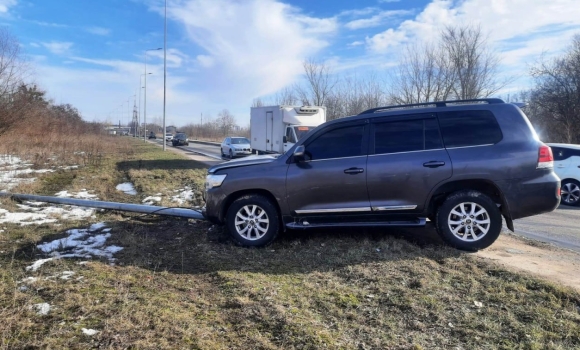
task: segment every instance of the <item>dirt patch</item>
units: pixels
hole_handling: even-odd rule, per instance
[[[547,280],[563,284],[574,288],[580,292],[580,254],[570,250],[560,248],[511,234],[502,234],[496,242],[490,247],[484,250],[475,253],[475,255],[485,260],[491,260],[513,271],[526,272]]]

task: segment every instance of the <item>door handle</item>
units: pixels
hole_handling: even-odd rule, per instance
[[[441,161],[432,161],[424,163],[423,164],[424,167],[434,168],[442,166],[446,165],[445,164],[445,162]]]
[[[344,169],[344,173],[347,174],[356,174],[363,173],[365,169],[353,167],[345,170]]]
[[[563,165],[559,165],[556,167],[561,168],[565,168],[565,166]]]

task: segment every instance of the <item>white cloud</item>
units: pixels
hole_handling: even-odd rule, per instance
[[[105,36],[109,34],[110,34],[111,30],[107,28],[97,27],[88,27],[84,29],[88,32],[96,35]]]
[[[434,39],[442,28],[447,25],[467,24],[480,25],[484,31],[490,33],[490,42],[496,42],[512,39],[525,41],[536,34],[540,34],[544,37],[558,38],[560,29],[580,26],[580,8],[576,0],[554,0],[550,1],[538,0],[468,0],[462,1],[440,0],[434,0],[414,19],[405,21],[396,28],[390,28],[383,32],[367,38],[368,47],[375,52],[387,52],[390,48],[403,42],[420,39],[426,41]],[[545,28],[558,29],[551,32],[545,32]]]
[[[354,20],[347,23],[344,25],[349,29],[354,30],[358,29],[374,27],[384,24],[389,18],[398,17],[414,13],[413,11],[407,10],[394,10],[392,11],[383,11],[375,15],[370,18],[360,19]]]
[[[168,9],[168,15],[184,25],[190,39],[204,51],[196,57],[201,71],[196,72],[196,78],[207,82],[202,93],[207,96],[207,103],[221,103],[225,108],[229,105],[249,105],[254,98],[272,93],[292,83],[302,72],[302,63],[305,58],[316,54],[327,45],[326,36],[334,34],[338,28],[336,18],[317,18],[304,15],[297,9],[289,5],[273,0],[250,0],[246,1],[226,0],[181,0],[172,4]]]
[[[9,8],[14,6],[17,5],[17,0],[0,0],[0,13],[7,13],[9,10]]]
[[[61,55],[68,54],[70,49],[73,45],[73,43],[71,42],[59,42],[54,41],[50,42],[45,42],[41,43],[44,47],[48,49],[50,52],[56,55]]]

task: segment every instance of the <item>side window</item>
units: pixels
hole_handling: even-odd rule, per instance
[[[414,120],[399,121],[376,123],[374,127],[375,132],[374,134],[375,154],[381,154],[407,152],[442,148],[441,139],[436,119],[416,119]]]
[[[458,111],[456,112],[442,112],[438,113],[439,122],[444,143],[446,148],[472,146],[494,144],[500,141],[503,137],[501,130],[493,114],[489,111]]]
[[[305,154],[309,160],[316,160],[338,158],[350,157],[363,155],[363,145],[364,125],[358,125],[334,129],[324,133],[306,146]]]
[[[286,130],[286,132],[287,142],[292,143],[296,143],[295,139],[294,138],[293,129],[291,127],[287,127]]]
[[[551,147],[553,153],[554,159],[554,160],[559,161],[565,160],[568,156],[565,151],[565,149],[556,147]]]

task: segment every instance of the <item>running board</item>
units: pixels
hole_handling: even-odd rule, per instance
[[[417,218],[416,220],[400,221],[393,221],[371,222],[352,222],[330,223],[310,223],[306,220],[303,219],[299,222],[294,222],[286,224],[286,227],[290,229],[299,229],[322,228],[350,227],[420,227],[426,225],[426,218]]]

